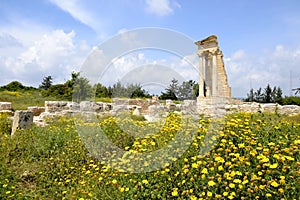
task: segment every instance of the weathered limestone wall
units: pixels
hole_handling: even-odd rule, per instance
[[[117,99],[113,99],[114,105],[114,106],[118,108],[120,106],[127,107],[125,108],[130,110],[135,108],[136,107],[139,109],[141,114],[145,114],[148,112],[149,106],[156,105],[160,105],[160,104],[157,99],[158,98],[148,99],[121,99],[115,98]]]
[[[45,101],[45,112],[53,113],[56,112],[60,112],[66,110],[74,110],[79,109],[79,104],[74,102],[62,101]]]
[[[11,102],[0,102],[0,111],[11,111],[12,110],[12,106]]]
[[[294,105],[281,105],[273,103],[265,103],[247,102],[243,102],[235,99],[227,98],[204,98],[199,101],[197,99],[197,103],[198,113],[203,114],[210,116],[214,116],[218,117],[225,116],[223,115],[228,114],[236,112],[246,112],[250,113],[263,112],[277,113],[285,115],[293,115],[300,114],[300,106]]]
[[[231,89],[228,84],[227,75],[225,69],[223,58],[223,55],[221,51],[220,50],[217,54],[217,76],[220,80],[218,82],[218,86],[219,96],[224,97],[230,98],[231,96]]]
[[[34,113],[34,115],[39,115],[43,112],[45,112],[45,107],[31,106],[26,109]]]
[[[213,35],[205,39],[195,43],[198,47],[197,53],[199,57],[200,78],[199,79],[199,98],[208,97],[222,97],[231,98],[231,90],[228,84],[227,77],[224,65],[222,52],[219,47],[218,44],[217,36]],[[205,82],[205,91],[203,87]]]

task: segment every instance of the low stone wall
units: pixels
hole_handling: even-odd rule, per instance
[[[43,112],[45,112],[45,107],[31,106],[27,108],[27,110],[33,112],[35,116],[36,115],[39,115]]]
[[[11,111],[12,110],[12,106],[11,102],[0,102],[0,111]]]
[[[95,102],[89,101],[83,101],[79,103],[66,101],[45,101],[45,112],[51,113],[62,112],[82,111],[91,112],[102,112],[109,111],[111,110],[113,106],[112,103]]]
[[[248,102],[244,102],[236,100],[234,100],[226,98],[204,98],[199,101],[197,101],[197,107],[198,113],[213,116],[222,116],[226,114],[237,112],[250,112],[248,113],[262,112],[277,113],[285,115],[295,115],[300,113],[300,106],[294,105],[283,105],[283,106],[276,103],[264,103]]]
[[[160,105],[159,101],[156,98],[152,99],[122,99],[114,98],[113,101],[113,105],[118,109],[122,107],[122,108],[132,110],[136,108],[137,107],[140,111],[141,114],[147,114],[149,110],[149,106],[156,105]]]
[[[45,101],[45,112],[53,113],[56,112],[60,112],[66,110],[74,110],[79,109],[79,104],[74,102],[64,101]]]

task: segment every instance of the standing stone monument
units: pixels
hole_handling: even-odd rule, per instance
[[[14,135],[15,131],[16,133],[17,128],[21,128],[26,130],[29,129],[33,122],[33,112],[31,111],[25,111],[19,110],[15,112],[13,120],[12,132],[11,135]]]
[[[195,43],[198,47],[197,53],[199,57],[200,78],[199,83],[199,98],[206,97],[224,97],[231,98],[231,90],[229,86],[227,81],[227,77],[224,65],[222,52],[219,47],[218,44],[217,36],[213,35],[205,39]]]
[[[232,101],[231,96],[231,89],[228,84],[226,71],[225,70],[223,59],[223,55],[218,45],[217,36],[213,35],[195,43],[198,47],[197,53],[199,57],[199,70],[200,74],[199,79],[199,95],[197,99],[197,109],[199,113],[203,113],[209,115],[222,115],[223,110],[219,108],[221,108],[228,104]]]

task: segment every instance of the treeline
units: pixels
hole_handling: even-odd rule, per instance
[[[191,99],[195,100],[199,93],[199,84],[192,80],[181,82],[183,83],[179,84],[179,81],[174,78],[171,81],[170,85],[166,88],[164,92],[161,92],[161,94],[159,97],[159,99],[166,100],[164,99],[179,100],[184,100]]]
[[[80,73],[72,72],[70,80],[63,84],[52,85],[52,79],[50,75],[44,78],[39,88],[43,89],[43,94],[46,96],[53,96],[61,98],[73,99],[75,101],[80,101],[95,97],[102,98],[149,98],[152,96],[148,92],[144,90],[140,84],[132,84],[122,85],[120,81],[111,86],[106,87],[100,83],[98,83],[92,86],[86,78],[80,76]],[[199,86],[195,81],[191,80],[183,82],[180,84],[178,80],[172,78],[170,85],[166,89],[158,98],[162,100],[168,99],[177,100],[194,99],[198,96]]]
[[[0,91],[26,91],[37,90],[39,89],[29,86],[25,86],[21,83],[17,81],[13,81],[8,84],[0,87]]]
[[[118,82],[111,86],[107,87],[99,83],[92,86],[87,78],[80,76],[80,72],[73,72],[71,75],[71,79],[62,84],[58,84],[52,85],[52,79],[50,75],[44,78],[39,88],[43,90],[42,93],[45,96],[52,96],[56,97],[75,101],[80,102],[80,101],[92,99],[96,97],[103,98],[123,97],[130,98],[148,98],[152,96],[147,92],[138,84],[129,84],[125,86]]]
[[[263,89],[260,87],[258,90],[254,91],[254,89],[251,89],[247,95],[247,98],[244,100],[247,102],[269,103],[277,103],[283,105],[300,105],[300,97],[294,96],[287,96],[283,97],[282,95],[283,95],[282,89],[279,87],[274,86],[273,89],[269,84]]]
[[[119,82],[107,87],[99,83],[92,85],[90,84],[88,79],[81,76],[79,72],[72,72],[70,79],[64,83],[60,84],[53,84],[53,80],[51,76],[44,77],[41,83],[38,88],[23,86],[20,82],[14,81],[4,86],[0,87],[0,90],[17,91],[39,90],[44,97],[54,97],[61,100],[71,100],[76,101],[91,100],[96,97],[101,98],[150,98],[153,94],[152,95],[145,91],[140,84],[131,84],[123,85]],[[159,95],[159,99],[163,100],[168,99],[176,100],[195,99],[198,95],[199,86],[194,80],[185,81],[181,83],[177,80],[173,79],[168,87]]]

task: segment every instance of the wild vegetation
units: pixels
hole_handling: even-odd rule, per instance
[[[149,135],[144,137],[133,137],[121,128],[128,123],[134,124],[141,130],[157,130],[157,125],[136,119],[128,118],[121,120],[109,116],[102,118],[95,122],[79,122],[72,118],[63,117],[47,121],[50,125],[43,128],[35,126],[28,130],[18,130],[14,137],[9,136],[11,123],[5,116],[1,115],[0,120],[0,199],[167,199],[298,199],[300,192],[300,116],[289,118],[273,114],[260,113],[254,114],[248,114],[244,113],[229,115],[222,119],[214,120],[202,117],[195,123],[196,127],[187,127],[181,115],[171,113],[156,134]],[[129,170],[118,171],[118,165],[114,168],[102,160],[97,160],[94,153],[86,149],[86,141],[95,141],[95,135],[79,137],[79,126],[100,127],[104,134],[120,148],[127,152],[142,153],[152,152],[172,144],[177,135],[184,129],[184,134],[193,135],[191,142],[181,156],[173,156],[164,161],[163,168],[144,173],[135,173]],[[123,163],[127,163],[128,170],[131,164],[135,163],[135,157],[124,157]],[[152,163],[144,162],[144,168],[149,167]]]
[[[273,88],[268,84],[263,90],[261,87],[256,91],[252,88],[247,95],[247,98],[244,100],[247,102],[269,103],[277,103],[283,105],[300,105],[300,98],[299,96],[287,96],[283,97],[282,95],[283,95],[282,89],[279,87],[274,86]],[[298,89],[294,89],[296,95],[300,92],[299,91]]]

